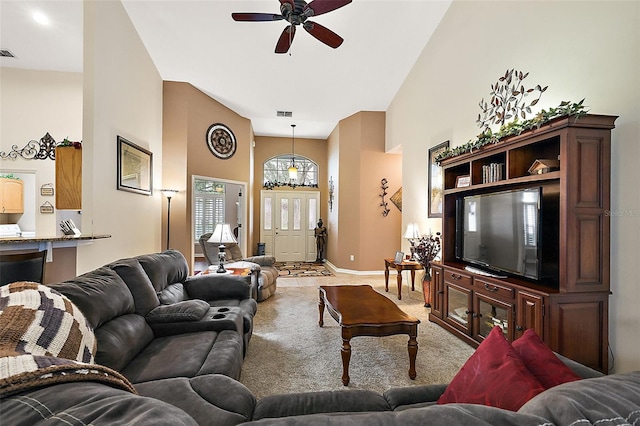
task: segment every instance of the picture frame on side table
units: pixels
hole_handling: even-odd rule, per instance
[[[428,218],[440,218],[442,217],[444,193],[443,176],[442,167],[436,163],[435,158],[444,151],[449,148],[450,141],[448,140],[429,149],[428,154]]]
[[[117,189],[150,196],[152,192],[153,155],[152,152],[137,145],[120,136],[117,136]]]
[[[404,256],[404,252],[398,251],[395,253],[394,264],[400,264],[403,262]]]

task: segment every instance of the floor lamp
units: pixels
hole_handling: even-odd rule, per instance
[[[166,243],[166,247],[167,251],[169,249],[170,235],[170,209],[171,199],[178,191],[179,190],[167,189],[161,189],[161,191],[165,196],[166,197],[168,202],[167,207],[167,230]]]

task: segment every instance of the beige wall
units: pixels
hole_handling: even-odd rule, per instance
[[[640,293],[637,283],[638,248],[640,244],[640,194],[637,189],[637,161],[640,156],[638,141],[640,137],[640,2],[475,2],[455,1],[450,8],[387,111],[387,149],[403,148],[403,227],[409,222],[417,222],[422,230],[440,230],[440,221],[427,218],[426,165],[428,148],[448,139],[453,147],[465,143],[479,133],[475,120],[479,112],[478,101],[489,96],[490,85],[509,67],[531,72],[525,82],[528,87],[537,84],[550,86],[535,109],[555,107],[563,100],[578,101],[584,98],[592,113],[620,115],[612,134],[612,211],[619,214],[611,220],[611,261],[610,340],[617,372],[640,369],[640,347],[638,340]]]
[[[292,138],[268,137],[255,136],[255,157],[254,172],[256,184],[253,191],[254,207],[252,212],[254,227],[253,237],[249,246],[251,254],[256,252],[260,236],[260,194],[263,189],[264,176],[263,171],[264,162],[275,156],[292,153]],[[327,140],[300,138],[295,138],[295,155],[305,157],[317,163],[319,168],[318,188],[300,187],[301,191],[320,191],[320,217],[326,222],[328,207],[328,201],[327,148]],[[289,187],[281,187],[276,190],[295,190]]]
[[[338,215],[330,215],[329,224],[335,229],[329,228],[328,249],[329,259],[338,269],[358,271],[381,271],[384,267],[383,258],[393,257],[396,251],[400,249],[401,213],[389,199],[402,185],[401,156],[394,154],[385,153],[385,112],[360,112],[339,121],[339,135],[334,131],[330,137],[330,156],[338,158],[337,162],[332,159],[329,169],[331,173],[337,169],[334,179],[336,183],[336,200],[333,206]],[[381,178],[385,178],[389,181],[386,198],[390,211],[386,217],[382,215],[381,198]]]
[[[253,135],[250,121],[234,112],[188,83],[165,81],[164,86],[163,153],[163,166],[164,184],[168,188],[181,190],[171,202],[171,232],[170,247],[180,250],[190,262],[193,257],[193,244],[192,195],[191,186],[194,175],[247,183],[247,191],[251,194],[252,170],[252,145]],[[211,153],[206,144],[206,134],[209,126],[215,123],[225,124],[234,133],[237,143],[236,153],[229,159],[223,160],[216,157]],[[163,211],[163,248],[166,241],[166,201]],[[251,205],[247,202],[245,213],[248,221]],[[250,221],[246,227],[246,235],[251,235],[252,229]]]
[[[84,1],[84,86],[83,147],[83,233],[111,233],[111,238],[78,247],[78,273],[88,271],[116,259],[160,250],[162,195],[158,190],[162,185],[162,81],[146,50],[120,2]],[[118,134],[153,153],[153,196],[148,196],[116,190],[116,139]]]

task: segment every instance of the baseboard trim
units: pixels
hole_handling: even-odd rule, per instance
[[[325,264],[329,270],[334,273],[341,273],[355,275],[384,275],[384,270],[374,271],[362,271],[347,269],[339,268],[334,265],[330,262],[325,260]]]

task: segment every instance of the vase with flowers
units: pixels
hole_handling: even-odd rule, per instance
[[[414,241],[412,245],[412,249],[414,256],[423,268],[425,271],[422,281],[423,293],[425,303],[424,307],[430,307],[431,262],[437,257],[441,249],[441,233],[437,232],[434,236],[433,234],[422,236]]]

